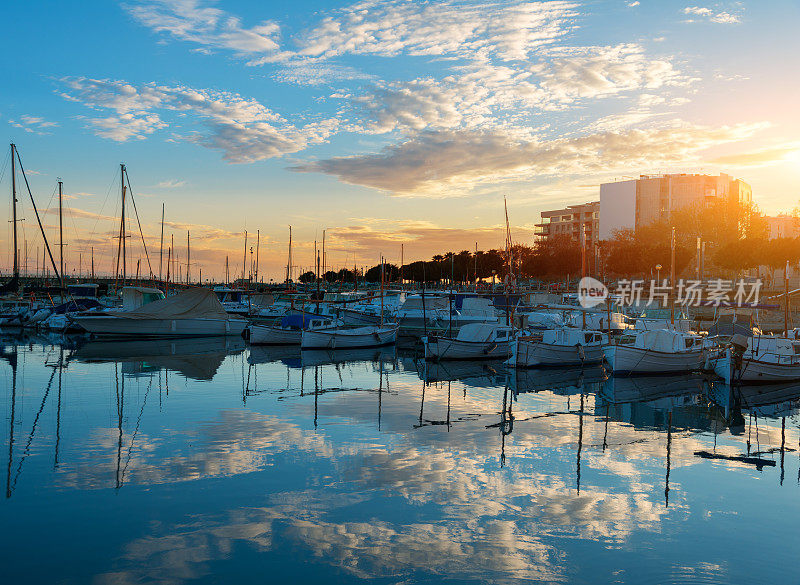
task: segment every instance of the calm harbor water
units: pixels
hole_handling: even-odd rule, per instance
[[[3,336],[0,363],[5,498],[0,506],[0,544],[5,561],[2,583],[518,583],[796,583],[795,562],[800,552],[799,387],[778,386],[735,390],[691,376],[603,380],[599,370],[507,371],[499,362],[427,365],[394,348],[337,353],[249,347],[240,339],[76,343],[73,339]]]

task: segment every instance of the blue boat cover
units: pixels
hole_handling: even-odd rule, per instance
[[[304,320],[303,315],[295,314],[290,315],[286,315],[281,318],[281,327],[285,328],[298,329],[303,329]]]

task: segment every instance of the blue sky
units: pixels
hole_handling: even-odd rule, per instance
[[[443,2],[287,2],[130,0],[126,2],[18,3],[3,5],[7,50],[0,59],[0,127],[19,147],[37,200],[52,234],[55,180],[61,176],[68,194],[68,263],[73,271],[93,246],[99,271],[112,267],[118,183],[114,183],[119,162],[127,164],[150,252],[157,248],[161,203],[166,203],[167,237],[174,235],[178,257],[185,258],[186,229],[191,230],[194,273],[221,276],[227,254],[234,271],[242,270],[243,231],[261,231],[261,274],[280,279],[285,262],[288,225],[294,226],[295,256],[299,268],[313,264],[313,243],[326,228],[330,265],[374,265],[381,254],[397,262],[403,242],[407,261],[441,251],[502,246],[503,196],[507,196],[515,239],[529,241],[540,210],[597,198],[599,183],[624,176],[667,171],[727,172],[751,182],[756,200],[766,213],[792,210],[800,196],[798,80],[800,6],[793,1],[700,3],[663,1]],[[23,212],[29,269],[36,265],[35,219],[27,207]],[[9,190],[7,155],[0,189]],[[7,227],[2,265],[10,265]]]

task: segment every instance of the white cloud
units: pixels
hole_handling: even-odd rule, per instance
[[[43,118],[26,114],[23,114],[16,120],[9,119],[9,124],[17,128],[23,129],[26,132],[41,135],[51,134],[47,131],[58,126],[57,122],[48,121]]]
[[[124,141],[145,136],[171,125],[163,120],[159,112],[175,112],[181,114],[181,122],[175,130],[182,131],[188,126],[187,134],[177,135],[180,139],[223,151],[225,160],[237,163],[257,161],[299,151],[312,144],[322,142],[336,130],[336,120],[323,120],[309,123],[302,127],[296,126],[255,100],[246,98],[234,93],[192,88],[187,86],[165,86],[152,83],[133,85],[123,81],[82,78],[64,78],[63,82],[67,89],[62,96],[98,110],[114,110],[115,116],[89,119],[89,123],[98,135],[118,141]]]
[[[318,85],[340,83],[346,81],[359,80],[376,81],[376,76],[358,70],[352,67],[309,60],[293,60],[285,63],[272,75],[273,79],[285,83],[290,83],[300,85]]]
[[[715,128],[684,125],[675,125],[666,127],[627,131],[623,133],[607,131],[576,137],[551,140],[526,140],[508,132],[498,131],[426,131],[398,144],[383,149],[381,153],[331,158],[296,166],[291,169],[303,172],[320,172],[335,176],[344,182],[409,196],[455,196],[468,194],[471,188],[482,183],[497,183],[552,175],[581,174],[658,168],[697,160],[701,152],[713,146],[733,142],[748,137],[761,127],[757,125]]]
[[[279,51],[280,28],[275,22],[265,21],[251,28],[244,27],[240,19],[210,5],[213,3],[202,0],[143,0],[122,5],[139,22],[157,32],[168,34],[180,40],[199,44],[203,48],[216,48],[229,50],[239,55],[262,59],[275,58]]]
[[[554,0],[549,2],[451,1],[432,3],[418,3],[401,0],[366,0],[335,11],[293,39],[296,50],[281,48],[279,25],[271,20],[250,28],[243,26],[240,18],[213,7],[213,2],[202,0],[140,0],[123,6],[139,22],[157,32],[168,34],[179,40],[195,43],[201,47],[225,49],[247,58],[251,64],[261,64],[301,57],[319,59],[348,54],[393,56],[402,53],[413,55],[455,55],[471,57],[477,52],[510,60],[526,59],[533,49],[561,37],[572,28],[577,4],[566,0]]]
[[[539,62],[522,68],[483,62],[454,67],[454,73],[441,79],[429,77],[409,81],[377,84],[363,95],[346,95],[353,114],[361,123],[361,131],[386,132],[397,129],[416,130],[431,128],[496,128],[522,125],[518,121],[537,112],[549,110],[564,110],[586,100],[616,96],[627,92],[646,91],[690,85],[694,80],[678,71],[669,58],[649,58],[639,44],[625,44],[613,46],[553,48],[543,52]]]
[[[188,183],[184,180],[180,180],[170,179],[163,181],[159,182],[156,186],[158,188],[170,189],[182,187]]]
[[[671,85],[683,85],[692,81],[678,71],[669,58],[651,59],[646,56],[642,47],[637,44],[621,44],[613,46],[587,47],[568,47],[555,49],[550,52],[551,60],[547,63],[534,66],[533,70],[542,80],[541,84],[552,100],[568,103],[576,99],[601,97],[638,89],[646,89],[650,90]]]
[[[691,16],[700,18],[714,23],[723,24],[737,24],[741,22],[741,14],[727,11],[712,10],[711,8],[698,6],[688,6],[683,9],[684,14]],[[690,18],[689,22],[696,22]]]
[[[462,2],[449,1],[427,4],[393,0],[386,1],[368,0],[341,10],[339,15],[324,18],[320,24],[300,37],[298,53],[305,56],[328,57],[345,54],[370,54],[391,56],[403,53],[411,55],[458,55],[472,57],[477,52],[507,60],[526,59],[533,49],[562,36],[571,28],[571,21],[576,15],[576,3],[564,1],[542,2]]]
[[[640,2],[637,0],[632,2],[627,3],[627,6],[630,7],[636,7],[640,5]]]

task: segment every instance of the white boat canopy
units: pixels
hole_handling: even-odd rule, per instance
[[[118,313],[119,316],[132,319],[158,319],[169,320],[202,318],[227,320],[229,316],[213,291],[203,288],[192,288],[168,298],[149,303],[135,310]]]
[[[634,347],[649,350],[660,352],[671,353],[689,350],[701,340],[695,336],[678,331],[661,329],[660,330],[644,331],[637,335],[634,342]]]

